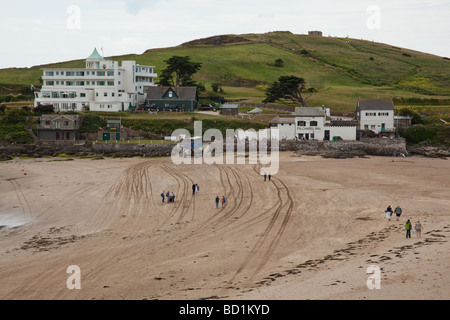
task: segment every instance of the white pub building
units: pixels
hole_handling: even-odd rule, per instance
[[[117,61],[107,60],[98,53],[96,48],[91,56],[86,59],[86,68],[49,68],[43,69],[43,84],[42,89],[35,92],[35,108],[39,105],[53,105],[56,112],[73,111],[113,111],[118,112],[127,110],[131,107],[136,107],[145,102],[147,86],[155,86],[154,80],[157,76],[152,66],[145,66],[139,65],[134,61],[122,61],[121,67]]]

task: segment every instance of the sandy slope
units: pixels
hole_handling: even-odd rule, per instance
[[[393,162],[390,158],[336,160],[302,157],[282,153],[280,173],[269,183],[259,176],[255,166],[174,166],[169,159],[120,159],[63,161],[41,160],[17,160],[0,163],[0,226],[8,226],[0,230],[0,299],[279,299],[450,299],[449,249],[450,223],[450,161],[416,158]],[[425,228],[422,239],[406,239],[403,228],[406,218],[421,219]],[[371,265],[378,265],[382,271],[381,290],[369,290],[366,285],[368,277],[366,270]],[[72,264],[81,268],[82,290],[68,290],[66,284],[69,275],[66,271]],[[400,222],[387,220],[383,212],[387,206],[402,206],[404,214]],[[175,204],[161,203],[161,191],[174,191],[178,196]],[[228,199],[227,208],[215,209],[214,198],[225,195]],[[200,184],[200,194],[192,195],[192,183]]]

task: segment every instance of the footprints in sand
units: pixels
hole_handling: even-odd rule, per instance
[[[46,235],[42,235],[41,233],[38,233],[23,243],[21,247],[12,250],[22,250],[26,251],[31,250],[35,253],[55,250],[61,247],[78,241],[85,238],[85,236],[78,236],[74,235],[62,236],[61,233],[70,232],[73,226],[66,226],[58,228],[54,227],[50,228]]]
[[[264,278],[263,280],[256,283],[256,287],[268,286],[278,279],[291,275],[295,275],[317,270],[324,267],[333,261],[344,261],[349,260],[355,256],[362,256],[369,255],[369,259],[365,261],[368,264],[395,264],[397,260],[402,258],[411,253],[419,256],[417,249],[421,247],[436,244],[441,244],[447,242],[448,233],[450,233],[450,225],[444,227],[443,230],[433,230],[425,233],[425,237],[421,238],[414,242],[414,239],[411,239],[411,244],[404,245],[395,247],[381,254],[377,254],[369,253],[367,249],[375,247],[379,243],[389,238],[393,233],[397,234],[403,228],[401,226],[392,225],[378,232],[373,232],[363,238],[356,241],[347,243],[344,248],[335,250],[332,254],[327,255],[322,258],[313,260],[309,260],[302,263],[281,273],[274,273]],[[336,281],[330,285],[336,285],[346,282]],[[359,266],[359,268],[366,268],[367,266]]]

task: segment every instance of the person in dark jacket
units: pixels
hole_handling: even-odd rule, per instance
[[[400,206],[397,206],[395,210],[394,211],[395,214],[397,218],[396,221],[400,221],[399,220],[402,214],[402,208],[401,210]]]
[[[411,223],[410,219],[408,219],[405,225],[406,234],[406,238],[411,238],[412,223]]]

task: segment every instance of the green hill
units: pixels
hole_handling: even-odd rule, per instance
[[[434,99],[442,104],[450,104],[450,59],[379,43],[355,39],[328,37],[317,37],[293,34],[289,32],[273,32],[265,34],[228,35],[196,40],[176,47],[150,50],[140,55],[129,55],[110,58],[116,60],[135,60],[141,64],[156,66],[157,73],[165,68],[165,60],[175,55],[190,56],[192,61],[199,62],[204,65],[195,78],[209,89],[211,84],[216,82],[221,84],[225,92],[225,97],[231,99],[241,99],[251,103],[260,103],[265,96],[259,85],[267,85],[284,75],[295,75],[305,78],[310,86],[316,87],[319,91],[307,102],[311,105],[325,105],[341,110],[353,110],[358,98],[383,97],[410,99],[422,99],[423,104],[427,104],[427,99]],[[0,83],[22,85],[39,84],[38,79],[42,74],[41,67],[84,67],[84,60],[56,63],[51,65],[17,69],[13,68],[0,70]],[[283,60],[285,67],[277,67],[274,62],[279,59]]]

